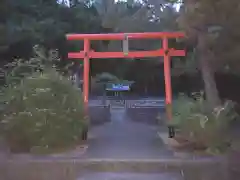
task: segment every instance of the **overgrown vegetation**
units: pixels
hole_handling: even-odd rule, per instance
[[[182,84],[186,79],[180,80],[179,76],[185,73],[187,77],[201,73],[203,84],[199,81],[187,90],[191,91],[199,84],[199,89],[203,87],[207,99],[199,98],[195,100],[186,97],[178,99],[177,103],[174,108],[174,119],[184,135],[190,140],[198,142],[204,146],[220,149],[221,143],[225,144],[225,136],[221,138],[222,142],[217,142],[216,136],[220,137],[226,133],[219,134],[225,124],[225,129],[236,114],[232,110],[232,103],[227,102],[222,104],[218,86],[215,76],[215,72],[223,72],[227,74],[239,74],[239,42],[240,36],[239,28],[240,0],[232,0],[230,4],[228,0],[219,0],[217,4],[215,0],[162,0],[122,1],[117,3],[113,0],[79,1],[74,0],[64,1],[17,0],[1,0],[0,5],[0,14],[3,19],[0,23],[0,56],[2,68],[6,63],[11,62],[13,58],[20,58],[28,59],[32,54],[32,45],[37,44],[43,44],[47,50],[53,48],[59,50],[61,60],[59,64],[65,68],[66,62],[66,55],[69,50],[76,51],[83,48],[83,44],[71,44],[69,48],[64,37],[66,33],[93,33],[116,32],[142,32],[183,30],[187,35],[184,43],[169,42],[170,46],[176,46],[180,49],[187,46],[188,56],[183,60],[174,58],[172,66],[173,76],[177,76]],[[56,69],[42,68],[45,57],[40,56],[32,59],[30,65],[19,61],[10,64],[16,67],[6,79],[8,86],[3,89],[8,96],[4,97],[10,102],[6,107],[12,113],[9,109],[11,104],[19,112],[16,102],[11,100],[11,93],[21,93],[25,91],[31,94],[29,90],[24,89],[25,83],[32,89],[37,88],[44,89],[53,88],[50,82],[51,76],[62,86],[67,85],[69,92],[73,88],[66,79],[56,72]],[[158,57],[150,61],[129,60],[125,61],[103,60],[91,61],[91,77],[104,71],[114,73],[121,79],[130,79],[140,85],[138,90],[149,95],[149,87],[157,84],[163,87],[165,83],[160,84],[159,68],[161,65]],[[97,51],[119,51],[122,43],[114,41],[99,42],[92,43],[92,48]],[[159,40],[142,42],[137,40],[130,43],[130,50],[138,50],[157,49],[161,47]],[[172,3],[180,3],[181,7],[179,12],[174,8]],[[38,79],[33,82],[38,82],[44,87],[39,87],[28,78]],[[104,89],[103,83],[98,83],[100,89]],[[185,85],[181,84],[174,86],[180,89]],[[228,97],[231,91],[227,86]],[[158,94],[160,89],[155,89]],[[43,77],[49,77],[43,81]],[[92,83],[94,89],[94,79]],[[44,92],[50,96],[49,92]],[[64,97],[63,93],[59,96]]]
[[[15,65],[7,75],[8,82],[2,91],[4,95],[3,100],[5,104],[1,114],[1,120],[0,118],[2,136],[5,138],[12,151],[17,152],[29,152],[32,150],[37,148],[51,151],[55,149],[62,149],[71,147],[80,143],[81,142],[82,132],[88,124],[87,118],[84,116],[83,107],[83,101],[79,91],[68,78],[61,75],[56,68],[50,66],[51,63],[44,63],[42,59],[49,60],[46,58],[42,58],[45,56],[38,56],[28,61],[17,63]],[[19,69],[22,72],[19,74]]]
[[[174,104],[173,109],[173,123],[178,129],[178,134],[183,138],[193,144],[195,150],[204,149],[212,153],[218,153],[223,152],[227,150],[227,148],[231,146],[231,142],[230,127],[233,121],[236,121],[239,116],[238,115],[235,110],[235,104],[231,101],[227,101],[221,106],[217,107],[212,110],[207,101],[203,97],[203,93],[195,93],[192,98],[188,97],[184,95],[180,95]]]

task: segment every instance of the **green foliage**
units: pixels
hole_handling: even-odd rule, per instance
[[[1,69],[3,72],[5,77],[6,83],[8,86],[18,84],[22,79],[23,78],[30,76],[33,72],[38,71],[43,71],[45,67],[51,67],[51,66],[55,67],[57,62],[59,61],[58,51],[56,50],[52,50],[46,51],[46,49],[41,46],[37,45],[36,44],[33,48],[34,53],[35,53],[34,57],[33,57],[26,61],[27,60],[20,59],[16,59],[12,62],[8,63]]]
[[[66,33],[75,32],[73,33],[93,32],[100,31],[101,26],[101,20],[97,17],[97,13],[96,9],[92,6],[87,6],[83,2],[73,6],[69,7],[63,4],[59,4],[56,0],[47,1],[31,0],[21,0],[23,1],[13,0],[7,2],[4,0],[0,4],[0,15],[5,20],[0,22],[0,30],[1,34],[0,43],[0,53],[8,52],[8,51],[13,45],[18,46],[13,49],[20,52],[18,53],[20,54],[24,53],[20,51],[28,52],[27,47],[23,47],[17,44],[19,43],[26,44],[44,43],[47,47],[66,47],[66,43],[64,37]],[[15,53],[14,56],[18,56]]]
[[[179,97],[176,101],[173,106],[173,121],[175,126],[179,128],[180,134],[190,141],[194,142],[200,146],[207,148],[212,151],[217,151],[224,150],[230,142],[229,131],[229,127],[230,123],[238,117],[238,116],[234,109],[234,103],[230,101],[226,101],[223,105],[218,107],[213,110],[209,108],[207,101],[203,97],[203,93],[197,93],[193,95],[195,99],[187,97],[183,95]]]
[[[35,44],[42,44],[48,49],[55,48],[59,49],[60,56],[63,60],[60,62],[63,66],[70,61],[65,61],[68,51],[76,52],[83,49],[83,43],[79,41],[70,42],[65,39],[65,33],[93,33],[116,32],[147,32],[172,30],[176,25],[175,18],[178,14],[173,9],[165,8],[164,12],[155,13],[155,10],[160,9],[156,3],[151,5],[135,1],[121,2],[114,2],[113,0],[95,1],[80,1],[70,0],[70,6],[63,5],[65,1],[44,1],[36,0],[32,1],[28,0],[12,0],[8,2],[4,0],[0,3],[1,10],[0,14],[7,20],[0,23],[0,31],[2,35],[0,38],[0,60],[3,54],[8,53],[7,59],[4,54],[3,59],[9,61],[13,58],[19,58],[29,59],[32,55],[31,47]],[[97,60],[98,64],[94,64],[94,68],[102,70],[98,71],[94,70],[94,74],[103,71],[113,71],[117,72],[118,77],[124,78],[131,70],[128,68],[133,64],[137,64],[137,61],[126,61],[110,62],[106,60],[107,64]],[[121,41],[93,41],[91,48],[97,51],[117,51],[121,50]],[[160,41],[155,41],[151,40],[143,42],[142,40],[130,42],[130,50],[139,50],[156,49],[160,47]],[[145,75],[148,79],[159,75],[159,71],[155,72],[148,76]],[[159,58],[150,62],[154,65],[156,61],[159,66]],[[138,79],[142,79],[142,73],[139,73]],[[161,15],[161,21],[156,20],[160,17]]]
[[[200,53],[208,53],[208,51],[215,53],[212,59],[214,66],[214,71],[220,71],[230,73],[238,73],[239,63],[238,65],[239,49],[238,40],[240,36],[238,28],[240,24],[238,19],[240,12],[239,8],[240,2],[237,0],[232,0],[230,5],[228,0],[219,0],[217,4],[215,0],[189,0],[183,2],[182,9],[180,12],[180,16],[178,20],[181,29],[185,31],[189,41],[188,44],[190,43],[194,46],[198,46],[200,41],[198,40],[199,38],[203,39],[203,43],[206,50]]]
[[[10,146],[13,151],[29,151],[33,148],[37,147],[49,149],[67,148],[80,142],[81,138],[81,132],[88,122],[84,115],[83,108],[83,101],[78,89],[72,85],[71,81],[61,75],[53,68],[45,67],[43,72],[35,72],[21,79],[21,83],[13,84],[9,85],[3,89],[4,95],[4,100],[6,105],[1,115],[1,124],[3,136],[5,137]]]

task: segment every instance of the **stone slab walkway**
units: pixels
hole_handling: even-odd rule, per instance
[[[125,158],[144,159],[167,158],[172,157],[172,151],[167,150],[165,146],[161,140],[157,135],[158,128],[155,124],[155,126],[143,123],[137,123],[128,118],[125,113],[123,109],[116,109],[111,111],[112,117],[111,116],[112,122],[105,124],[101,126],[93,127],[90,132],[89,145],[87,152],[84,156],[88,158]]]

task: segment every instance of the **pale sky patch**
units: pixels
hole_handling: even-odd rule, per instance
[[[60,3],[64,3],[63,2],[68,6],[70,5],[69,0],[56,0]],[[174,7],[175,7],[178,12],[181,6],[181,4],[179,3],[177,4],[175,4]],[[115,0],[115,2],[124,1],[126,2],[128,0]],[[142,0],[137,0],[138,2],[142,2]]]

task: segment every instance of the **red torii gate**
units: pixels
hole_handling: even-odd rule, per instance
[[[74,52],[68,53],[68,58],[77,59],[83,59],[84,61],[83,93],[84,99],[85,109],[88,105],[89,91],[89,59],[92,58],[134,58],[153,57],[157,57],[164,56],[164,70],[165,88],[166,100],[165,100],[168,119],[171,120],[172,118],[172,110],[171,106],[172,102],[171,74],[170,59],[171,56],[185,56],[185,50],[181,50],[169,49],[168,44],[168,38],[183,38],[185,33],[179,32],[145,32],[143,33],[121,33],[99,34],[70,34],[66,35],[67,40],[84,40],[84,50],[79,52]],[[128,52],[128,39],[162,39],[162,48],[157,50],[147,51],[136,51]],[[123,52],[96,52],[90,49],[90,40],[123,40]],[[174,136],[174,132],[172,126],[169,130],[170,137]]]

